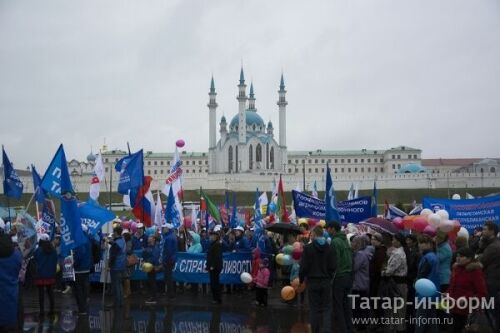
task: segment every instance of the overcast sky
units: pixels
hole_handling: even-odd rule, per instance
[[[278,139],[278,108],[276,104],[280,73],[284,71],[287,93],[287,141],[289,150],[384,149],[400,145],[422,148],[424,158],[443,157],[500,157],[500,6],[498,0],[407,0],[241,1],[237,0],[217,1],[164,0],[160,1],[32,1],[2,0],[0,6],[0,139],[17,168],[24,168],[33,161],[43,171],[60,143],[64,143],[68,159],[84,159],[93,146],[95,152],[105,140],[109,148],[125,149],[128,140],[133,150],[141,148],[158,152],[172,152],[176,138],[183,138],[189,151],[208,151],[208,91],[212,72],[218,95],[217,124],[224,113],[229,120],[237,113],[237,86],[241,62],[248,82],[253,78],[258,112],[266,122],[272,119]]]

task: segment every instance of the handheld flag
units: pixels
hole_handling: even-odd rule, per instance
[[[60,181],[61,217],[60,221],[61,237],[61,255],[65,257],[70,254],[70,250],[84,244],[87,240],[83,233],[81,225],[81,217],[78,209],[76,197],[72,187],[63,146],[61,145],[55,156],[60,156],[60,166]]]
[[[191,215],[192,227],[194,231],[194,232],[198,233],[198,225],[197,218],[198,214],[195,205],[192,205],[191,208]]]
[[[290,222],[288,212],[286,206],[285,196],[284,192],[282,179],[280,175],[280,179],[278,185],[278,197],[277,201],[276,208],[277,215],[281,223],[282,222]]]
[[[233,205],[231,217],[230,222],[230,227],[234,229],[235,228],[238,226],[237,207],[236,200],[236,194],[237,193],[233,192]]]
[[[262,219],[262,216],[260,206],[260,197],[258,188],[257,187],[255,196],[254,215],[254,222],[256,223]]]
[[[63,169],[66,169],[66,174],[68,174],[67,167],[66,159],[62,143],[58,149],[47,169],[43,177],[41,184],[41,188],[53,197],[61,198],[62,174]],[[74,192],[70,181],[66,181],[65,186],[66,186],[65,190],[68,192]]]
[[[163,215],[163,206],[161,200],[160,194],[158,191],[157,198],[157,202],[155,208],[154,222],[155,226],[160,227],[162,226],[164,220]]]
[[[24,258],[27,258],[35,248],[37,241],[36,223],[35,219],[28,214],[24,211],[20,211],[17,215],[16,222],[16,228],[17,234],[18,246]]]
[[[204,192],[203,190],[200,190],[200,194],[201,196],[204,200],[208,211],[213,218],[218,222],[222,221],[221,220],[221,218],[219,210],[218,210],[216,205],[212,202]]]
[[[179,154],[176,146],[169,174],[165,182],[165,185],[162,191],[166,195],[168,195],[171,187],[173,186],[173,190],[174,194],[178,196],[182,200],[183,196],[182,185],[182,162]]]
[[[378,194],[376,185],[376,181],[374,181],[374,185],[372,194],[371,211],[371,216],[373,217],[377,217],[377,206]]]
[[[358,181],[355,185],[355,187],[353,199],[357,199],[359,196],[359,183]]]
[[[165,211],[165,222],[173,224],[174,228],[176,228],[180,227],[181,223],[178,208],[176,204],[176,199],[171,186],[170,188]]]
[[[49,229],[47,233],[49,234],[50,240],[53,240],[55,232],[55,221],[56,215],[55,210],[55,206],[53,201],[48,199],[44,199],[44,204],[43,202],[42,210],[41,219]]]
[[[137,152],[133,154],[125,156],[116,163],[115,168],[116,171],[119,172],[120,176],[118,187],[118,192],[122,194],[128,194],[128,191],[139,187],[143,185],[144,178],[143,163],[143,151],[142,149]]]
[[[45,196],[46,198],[45,192],[41,187],[41,178],[36,169],[34,165],[33,164],[31,165],[33,182],[35,194],[35,199],[37,203],[43,205],[45,201]]]
[[[352,182],[348,193],[347,200],[351,200],[354,199],[354,185]]]
[[[23,185],[20,179],[12,165],[2,145],[3,158],[3,162],[4,176],[3,186],[4,194],[8,197],[12,197],[17,199],[21,198],[23,191]]]
[[[103,225],[114,220],[115,214],[109,210],[100,206],[90,203],[79,203],[78,209],[80,214],[81,220],[82,225],[87,225],[90,235],[96,235],[101,229]]]
[[[268,200],[266,192],[264,192],[260,195],[259,200],[259,206],[261,211],[261,215],[264,211],[264,206],[267,210]]]
[[[145,176],[144,178],[143,185],[139,188],[132,189],[129,194],[131,207],[133,207],[132,212],[136,218],[141,220],[143,224],[147,227],[151,227],[153,223],[154,214],[155,210],[155,206],[154,199],[150,190],[150,185],[152,181],[152,176]]]
[[[105,172],[104,166],[101,153],[100,155],[99,153],[96,158],[93,175],[91,179],[90,186],[89,194],[90,196],[93,200],[97,201],[99,196],[100,190],[100,183],[104,180]]]
[[[327,223],[331,221],[340,222],[340,217],[336,205],[336,200],[334,188],[329,165],[327,163],[327,168],[325,192],[325,206],[326,212],[325,217]]]
[[[318,182],[314,181],[313,189],[312,193],[312,197],[317,198],[318,198],[317,183]]]

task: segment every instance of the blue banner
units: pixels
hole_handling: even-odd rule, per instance
[[[436,211],[440,209],[445,209],[449,214],[450,220],[458,220],[462,226],[472,233],[475,227],[482,226],[487,221],[492,221],[499,225],[500,225],[500,196],[490,196],[492,197],[487,197],[471,199],[456,200],[446,199],[442,199],[427,197],[423,198],[423,207]]]
[[[201,283],[209,283],[209,273],[205,271],[206,259],[206,253],[195,254],[184,252],[178,252],[176,258],[176,264],[173,273],[173,279],[178,282]],[[223,269],[220,276],[220,284],[242,284],[240,277],[242,272],[251,272],[252,257],[250,252],[246,253],[229,253],[223,253]],[[133,268],[131,276],[131,280],[147,280],[147,274],[140,270],[143,262],[142,255],[142,250],[137,250],[133,253],[139,257],[139,262]],[[91,282],[99,282],[103,264],[103,260],[94,266],[94,272],[90,276]],[[157,280],[163,280],[163,272],[159,271],[156,276]]]
[[[60,198],[61,194],[61,185],[62,169],[67,167],[64,151],[62,143],[58,149],[50,164],[46,171],[40,184],[41,188],[49,194],[58,198]],[[68,191],[73,192],[73,188],[69,188]]]
[[[340,222],[347,223],[357,223],[371,217],[371,209],[372,197],[368,196],[360,197],[356,199],[336,202],[336,206],[340,217]],[[324,201],[313,197],[304,193],[293,190],[292,191],[295,212],[297,217],[320,219],[325,219],[326,211]]]
[[[115,170],[119,172],[120,176],[118,187],[118,192],[122,194],[128,194],[128,190],[142,186],[143,184],[144,173],[143,168],[143,149],[133,154],[128,155],[124,157],[117,162],[115,166]]]

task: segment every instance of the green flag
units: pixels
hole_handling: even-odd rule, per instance
[[[200,189],[200,195],[205,201],[207,209],[209,213],[216,221],[220,223],[221,219],[220,213],[217,207],[208,197],[204,192],[204,191]]]

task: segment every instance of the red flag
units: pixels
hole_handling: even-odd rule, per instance
[[[278,215],[281,222],[290,222],[288,212],[286,206],[285,196],[283,186],[282,179],[280,175],[280,178],[278,186],[278,196],[277,211],[277,215]]]
[[[200,210],[202,211],[206,211],[207,208],[206,203],[203,197],[201,197],[200,200]]]

